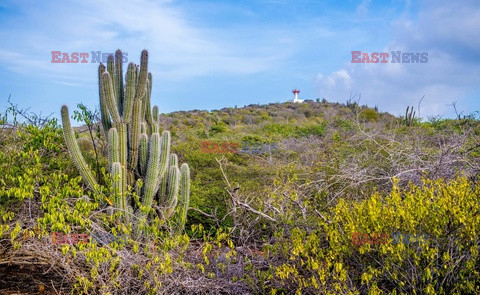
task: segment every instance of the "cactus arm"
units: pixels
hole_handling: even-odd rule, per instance
[[[119,149],[119,153],[120,161],[122,169],[122,178],[123,192],[127,192],[127,165],[128,165],[127,161],[128,157],[127,136],[127,124],[122,121],[116,125],[118,133]],[[133,180],[130,181],[133,182]]]
[[[147,170],[144,182],[145,184],[144,192],[143,196],[142,205],[147,207],[151,207],[153,199],[153,196],[156,191],[156,184],[158,180],[158,172],[160,169],[160,153],[161,139],[159,134],[156,133],[151,136],[150,140],[149,149],[149,157],[147,166]]]
[[[139,65],[135,65],[136,72],[135,81],[135,87],[138,91],[138,85],[139,77],[140,69]],[[137,95],[137,93],[134,94]]]
[[[143,119],[142,114],[142,101],[145,91],[145,87],[147,76],[148,56],[148,52],[143,49],[141,57],[141,68],[139,69],[137,65],[134,65],[135,71],[131,72],[136,74],[135,75],[132,74],[132,80],[136,81],[135,82],[135,98],[133,104],[132,114],[132,118],[130,122],[130,144],[129,157],[130,169],[133,170],[136,168],[138,161],[138,153],[140,130],[140,124]],[[133,81],[129,84],[132,85]],[[135,76],[134,80],[133,76]]]
[[[177,213],[175,217],[176,227],[176,232],[181,233],[184,229],[186,223],[186,219],[189,205],[190,197],[190,170],[188,164],[185,163],[181,165],[180,172],[181,176],[180,177],[180,194],[179,198],[178,203]]]
[[[140,136],[140,148],[139,159],[140,173],[143,177],[144,176],[146,175],[146,171],[148,154],[148,136],[144,133],[143,132]]]
[[[108,133],[108,156],[110,168],[112,168],[113,163],[121,161],[120,160],[119,152],[118,133],[116,129],[117,128],[111,128]]]
[[[151,135],[151,125],[149,124],[147,124],[146,119],[145,121],[147,110],[146,112],[147,108],[146,95],[145,95],[142,100],[141,117],[142,122],[145,122],[145,125],[147,129],[147,134],[150,135]]]
[[[149,153],[146,176],[145,177],[145,186],[143,195],[142,204],[145,208],[151,208],[153,201],[153,196],[157,193],[159,181],[159,173],[165,173],[166,167],[166,160],[168,156],[170,144],[170,137],[168,132],[163,132],[165,133],[161,136],[157,133],[152,134],[150,140]],[[140,229],[145,222],[146,213],[142,212],[141,211],[139,224],[137,228]]]
[[[167,198],[167,188],[170,184],[169,181],[169,173],[165,173],[161,180],[159,188],[157,195],[157,199],[159,204],[165,203],[165,199]],[[178,169],[178,158],[176,154],[170,154],[167,164],[170,170],[171,168],[172,167],[177,167]]]
[[[140,99],[135,99],[133,107],[132,119],[129,126],[130,136],[129,159],[130,169],[133,170],[136,168],[138,161],[138,149],[139,145],[140,127],[141,114],[142,100]]]
[[[115,161],[112,165],[111,170],[112,176],[112,180],[114,200],[113,202],[115,207],[124,210],[126,209],[126,203],[124,202],[123,193],[122,188],[123,190],[122,178],[123,180],[122,173],[122,168],[120,163]]]
[[[409,106],[407,106],[405,117],[405,124],[408,125],[408,116]]]
[[[178,168],[178,156],[176,154],[172,154],[171,153],[169,162],[170,166],[177,166]]]
[[[114,76],[112,76],[114,80],[114,84],[115,96],[117,100],[118,109],[119,109],[121,115],[123,116],[124,112],[124,106],[123,79],[122,52],[119,48],[115,53],[115,59]]]
[[[140,197],[142,192],[143,185],[144,183],[143,184],[143,180],[144,179],[141,178],[137,179],[137,180],[135,184],[135,192],[138,197]]]
[[[151,127],[152,133],[160,132],[159,131],[159,120],[158,107],[156,106],[153,107],[152,116],[152,123]]]
[[[104,64],[100,64],[98,71],[99,90],[100,110],[102,124],[105,136],[107,134],[111,127],[111,123],[110,116],[108,112],[105,95],[103,91],[102,82],[103,73],[106,71]]]
[[[150,130],[154,130],[154,125],[152,113],[151,108],[151,91],[152,87],[151,82],[152,84],[151,77],[151,73],[148,73],[148,77],[146,86],[145,103],[145,117],[146,121],[150,128]]]
[[[104,91],[108,109],[110,113],[115,124],[117,124],[121,122],[121,118],[118,109],[114,95],[114,92],[112,80],[110,75],[107,71],[103,75],[102,81],[103,91]]]
[[[167,189],[169,176],[167,175],[170,173],[164,173],[160,180],[158,192],[157,190],[157,200],[159,204],[161,204],[165,203],[165,201],[167,194]],[[167,167],[172,167],[168,165],[168,163],[167,162]]]
[[[132,113],[135,94],[136,66],[132,63],[130,63],[127,70],[126,79],[124,108],[123,117],[125,122],[129,123],[131,120]]]
[[[113,90],[114,95],[116,94],[115,83],[115,72],[114,57],[113,55],[109,55],[107,59],[107,71],[109,74],[112,80],[113,84]]]
[[[170,153],[170,145],[171,143],[170,132],[166,131],[164,131],[161,137],[160,161],[160,165],[157,173],[157,181],[155,189],[155,192],[157,192],[159,188],[161,180],[164,176],[164,175],[168,173],[168,164]]]
[[[144,123],[140,123],[140,133],[142,134],[144,134],[142,133],[147,134],[146,124]]]
[[[144,96],[146,92],[146,87],[148,76],[147,70],[148,66],[148,52],[147,50],[143,50],[141,54],[141,60],[140,69],[138,77],[137,90],[135,98],[138,99],[143,99]]]
[[[93,190],[98,193],[101,192],[97,183],[90,169],[84,159],[82,155],[75,137],[73,130],[71,126],[69,117],[68,108],[66,105],[62,105],[61,112],[62,122],[65,140],[68,149],[70,153],[71,157],[73,161],[87,185]]]
[[[168,175],[168,188],[166,204],[166,209],[164,214],[166,218],[169,218],[175,211],[175,209],[177,205],[178,200],[178,196],[180,177],[180,172],[179,168],[175,166],[171,166]]]
[[[152,88],[153,84],[152,83],[152,75],[150,71],[148,74],[148,78],[147,78],[149,83],[147,89],[149,97],[151,98]]]
[[[152,112],[152,116],[154,121],[158,121],[159,119],[159,111],[158,106],[154,106]]]

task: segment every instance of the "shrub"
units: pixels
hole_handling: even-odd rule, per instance
[[[450,182],[425,180],[422,186],[411,186],[406,189],[400,189],[395,183],[390,193],[384,197],[377,193],[365,200],[357,202],[343,199],[328,212],[323,213],[324,218],[318,218],[317,228],[308,230],[296,227],[282,236],[282,231],[277,233],[278,241],[264,248],[265,252],[270,253],[270,269],[253,274],[258,279],[268,277],[271,283],[262,287],[270,292],[286,290],[295,290],[299,293],[314,294],[322,293],[331,294],[354,292],[378,294],[381,292],[399,294],[411,294],[418,292],[429,294],[478,294],[480,290],[480,259],[479,252],[480,238],[478,230],[480,226],[480,184],[474,184],[462,176]],[[352,242],[352,235],[355,231],[369,234],[400,232],[414,234],[424,234],[433,238],[424,244],[392,244],[391,239],[385,244],[356,246]]]
[[[296,131],[297,136],[304,137],[311,135],[314,135],[320,137],[324,135],[326,126],[324,122],[321,122],[323,123],[310,125],[305,126],[297,127],[297,133]]]
[[[210,131],[212,135],[214,135],[218,133],[221,133],[227,131],[227,127],[225,123],[221,121],[221,122],[218,123],[212,126],[211,125]]]
[[[263,128],[265,133],[268,135],[280,135],[286,137],[292,136],[295,132],[295,126],[291,124],[271,123],[267,124],[265,124]]]
[[[369,108],[362,110],[359,115],[359,117],[360,121],[367,122],[378,122],[380,118],[378,112],[373,109]]]

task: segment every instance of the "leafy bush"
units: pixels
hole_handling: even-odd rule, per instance
[[[359,117],[360,121],[365,122],[378,122],[380,118],[378,112],[373,109],[369,108],[363,110],[359,113]]]
[[[212,135],[216,135],[214,134],[225,132],[227,129],[226,124],[224,122],[220,122],[216,124],[212,126],[211,125],[210,131]]]
[[[295,289],[297,293],[315,294],[319,293],[334,294],[350,292],[371,293],[377,294],[390,292],[408,294],[419,292],[427,294],[478,294],[480,290],[480,258],[479,254],[480,236],[478,229],[480,225],[480,185],[471,182],[463,176],[449,182],[425,180],[422,186],[411,186],[407,189],[400,189],[395,183],[390,194],[384,196],[376,194],[365,200],[357,202],[341,199],[337,205],[317,219],[318,225],[314,230],[307,230],[297,227],[283,234],[280,231],[277,235],[279,242],[263,247],[271,262],[268,270],[253,272],[256,279],[269,278],[270,283],[263,286],[263,292],[282,292]],[[352,236],[354,232],[373,234],[400,232],[410,234],[425,234],[432,237],[426,244],[392,244],[390,240],[385,244],[355,246],[352,242]]]
[[[324,135],[325,131],[326,124],[323,122],[319,124],[318,124],[303,126],[297,128],[297,136],[306,137],[310,135],[314,135],[320,137]]]
[[[295,125],[291,124],[269,123],[265,124],[263,128],[264,132],[268,135],[275,135],[284,137],[288,137],[291,136],[295,134]]]

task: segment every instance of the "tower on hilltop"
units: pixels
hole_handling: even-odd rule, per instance
[[[298,99],[298,94],[300,93],[300,89],[299,91],[296,87],[293,91],[292,89],[292,94],[293,92],[294,96],[293,102],[296,103],[300,103],[304,101],[300,99]]]

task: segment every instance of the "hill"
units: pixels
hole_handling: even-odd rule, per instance
[[[132,235],[133,224],[123,222],[104,198],[114,196],[110,188],[112,180],[104,167],[108,162],[108,145],[95,112],[80,108],[77,118],[89,123],[76,131],[83,155],[104,190],[100,193],[93,191],[83,182],[68,153],[60,126],[54,118],[39,126],[9,122],[4,116],[0,139],[0,260],[0,291],[5,292],[59,292],[119,294],[174,293],[205,294],[334,294],[352,292],[359,294],[393,292],[439,294],[473,294],[480,291],[479,257],[480,197],[480,122],[475,115],[454,120],[434,118],[424,122],[412,117],[401,118],[350,102],[346,104],[307,101],[301,104],[288,103],[250,106],[209,111],[194,110],[159,115],[161,129],[171,131],[172,151],[179,156],[178,162],[187,162],[191,170],[191,194],[185,234],[174,234],[169,220],[157,215],[143,236]],[[77,235],[91,235],[87,243],[80,243]],[[96,236],[110,235],[110,241],[92,239]],[[162,212],[159,204],[153,203],[154,212]]]

